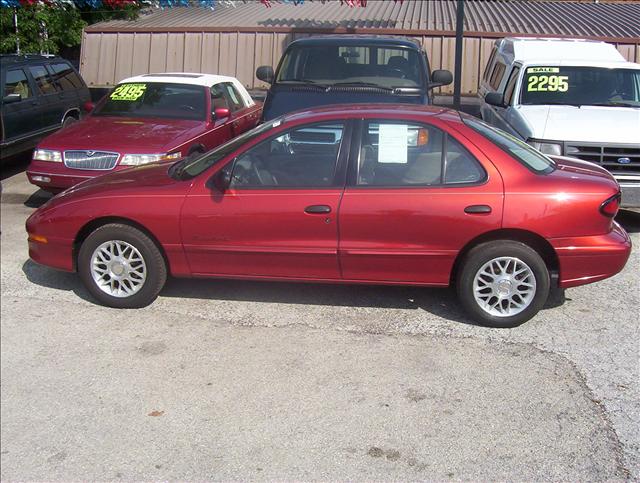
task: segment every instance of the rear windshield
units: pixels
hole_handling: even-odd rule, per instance
[[[492,127],[485,123],[477,119],[465,116],[462,119],[465,124],[491,141],[533,172],[540,174],[546,174],[555,170],[555,164],[551,159],[515,137],[499,129]]]
[[[303,46],[290,48],[284,56],[276,79],[276,83],[315,82],[326,85],[371,83],[390,88],[405,87],[415,88],[424,86],[420,51],[394,47],[357,45],[336,46]]]
[[[206,120],[206,107],[205,88],[201,86],[155,82],[153,83],[126,83],[117,85],[111,93],[106,96],[106,100],[96,108],[92,115],[103,116],[153,117],[192,120]]]

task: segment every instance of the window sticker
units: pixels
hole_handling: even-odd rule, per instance
[[[397,124],[379,124],[379,148],[378,163],[384,163],[407,164],[408,136],[408,126]]]
[[[116,101],[126,101],[130,102],[135,101],[142,97],[146,89],[146,84],[124,84],[117,87],[110,95],[110,99]]]
[[[544,73],[559,73],[559,68],[557,67],[531,67],[527,69],[527,73],[529,74]]]
[[[542,74],[538,75],[528,75],[527,82],[527,92],[567,92],[569,88],[568,79],[569,81],[569,75],[551,75]]]

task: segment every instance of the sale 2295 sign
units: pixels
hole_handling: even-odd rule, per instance
[[[527,92],[567,92],[569,89],[569,75],[560,75],[560,67],[531,67],[526,70],[525,88]]]

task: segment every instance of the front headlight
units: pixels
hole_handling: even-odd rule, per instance
[[[165,161],[176,160],[181,158],[181,153],[179,152],[168,154],[169,153],[150,154],[125,154],[120,162],[120,165],[135,166],[156,162]]]
[[[528,139],[527,143],[544,154],[562,156],[562,144],[560,143],[544,141],[545,140]]]
[[[35,149],[33,156],[33,160],[44,161],[58,162],[62,162],[62,152],[55,150],[39,149]]]

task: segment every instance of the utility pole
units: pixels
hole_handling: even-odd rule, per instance
[[[16,39],[16,53],[20,55],[20,42],[19,38],[18,21],[17,9],[18,8],[14,7],[13,12],[13,19],[15,31]]]
[[[453,105],[455,110],[460,110],[461,106],[460,98],[461,92],[461,82],[462,60],[463,34],[464,4],[464,0],[457,0],[456,31],[455,57],[454,64],[454,82]]]

